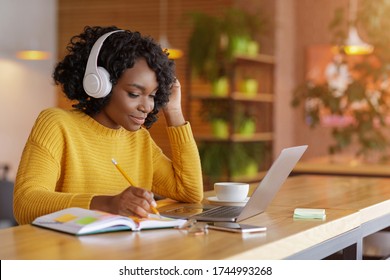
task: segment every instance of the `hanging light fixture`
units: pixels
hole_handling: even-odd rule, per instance
[[[182,57],[183,55],[183,51],[179,49],[176,49],[171,47],[168,41],[167,32],[167,0],[160,0],[160,35],[159,42],[162,48],[167,50],[170,59],[178,59]]]
[[[16,52],[16,57],[23,60],[46,60],[50,58],[50,52],[46,51],[45,51],[39,38],[29,38],[23,37],[23,41],[19,43],[22,47],[17,51]]]
[[[21,50],[16,53],[16,57],[23,60],[46,60],[50,58],[50,54],[48,52],[37,50]]]
[[[349,0],[349,28],[348,37],[343,48],[344,50],[347,55],[364,55],[372,53],[374,48],[373,46],[363,41],[359,36],[357,29],[355,25],[356,24],[357,10],[357,0]]]

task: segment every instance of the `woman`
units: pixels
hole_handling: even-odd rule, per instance
[[[168,55],[149,37],[143,37],[139,32],[124,31],[114,27],[86,27],[83,33],[72,38],[67,48],[69,52],[56,67],[53,76],[55,83],[61,85],[67,97],[75,102],[71,111],[57,108],[46,109],[38,117],[25,146],[16,178],[14,196],[14,213],[19,224],[31,223],[36,217],[68,207],[78,207],[100,210],[116,214],[146,217],[155,203],[153,193],[184,202],[200,202],[203,196],[201,171],[199,155],[189,123],[185,121],[181,106],[181,92],[180,83],[175,78],[173,61],[168,59]],[[172,160],[168,159],[152,139],[146,128],[150,128],[157,119],[157,114],[161,108],[168,126],[167,131],[172,151]],[[116,169],[112,162],[112,157],[116,160],[137,185],[132,187]]]

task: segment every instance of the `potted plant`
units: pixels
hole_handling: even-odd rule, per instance
[[[259,86],[258,83],[257,79],[248,77],[242,79],[239,84],[239,89],[242,94],[247,97],[253,97],[257,95]]]
[[[213,137],[225,139],[229,137],[229,122],[230,116],[229,103],[225,100],[208,99],[204,99],[202,102],[202,107],[204,108],[201,112],[201,118],[211,124],[212,133]]]
[[[245,106],[244,104],[237,104],[236,106],[234,118],[234,132],[240,135],[245,136],[251,136],[255,133],[256,129],[255,111],[254,113],[253,111],[253,107],[249,106]]]

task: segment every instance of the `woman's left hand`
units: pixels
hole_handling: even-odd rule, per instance
[[[185,124],[185,120],[182,112],[181,101],[181,87],[180,83],[178,79],[176,79],[171,88],[171,93],[168,104],[163,108],[164,115],[167,121],[168,126],[179,126]]]

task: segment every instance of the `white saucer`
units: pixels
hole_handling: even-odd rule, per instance
[[[248,202],[249,198],[248,196],[245,200],[241,201],[228,201],[220,200],[215,196],[211,196],[213,197],[208,197],[207,200],[211,202],[219,203],[230,204],[246,204]]]

